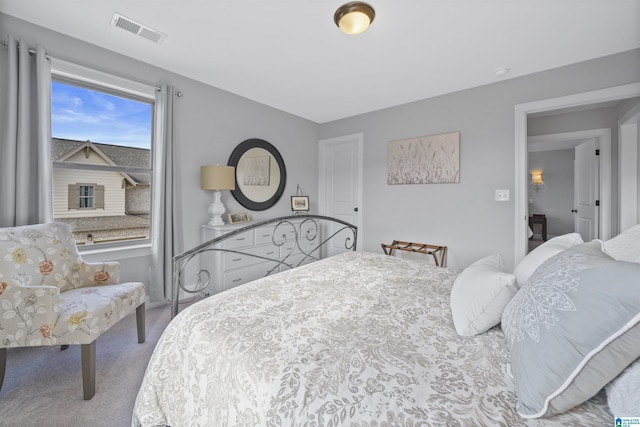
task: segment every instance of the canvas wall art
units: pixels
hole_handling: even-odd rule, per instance
[[[388,174],[387,184],[418,184],[441,183],[459,183],[460,177],[459,155],[460,151],[460,132],[449,133],[411,138],[389,142],[387,150]]]
[[[243,181],[243,185],[256,186],[270,186],[270,156],[257,156],[255,157],[244,157],[240,159],[239,166],[245,170]]]

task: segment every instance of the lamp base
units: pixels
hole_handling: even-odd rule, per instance
[[[213,200],[208,209],[208,211],[211,215],[211,218],[207,225],[216,226],[220,226],[225,224],[221,217],[225,213],[225,208],[221,200],[221,191],[214,191],[213,196]]]

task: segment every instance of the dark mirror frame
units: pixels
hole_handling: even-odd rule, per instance
[[[275,147],[268,142],[261,139],[249,139],[239,144],[234,150],[229,158],[228,165],[237,168],[239,161],[246,152],[254,148],[262,148],[271,154],[277,163],[280,170],[280,181],[276,190],[273,196],[264,202],[257,202],[250,199],[243,193],[238,184],[236,172],[236,189],[231,191],[232,195],[241,205],[250,210],[257,211],[265,210],[275,205],[283,194],[286,182],[286,170],[283,158]]]

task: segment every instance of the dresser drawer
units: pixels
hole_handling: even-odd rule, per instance
[[[273,230],[273,226],[269,227],[265,227],[259,228],[255,230],[255,244],[257,245],[268,244],[272,243]]]
[[[226,249],[231,249],[247,247],[254,246],[255,242],[254,233],[252,230],[247,232],[241,233],[237,235],[230,238],[222,243],[222,247]]]
[[[287,258],[286,263],[293,267],[289,267],[288,265],[282,264],[279,271],[285,271],[299,266],[308,264],[317,260],[311,257],[306,257],[301,253],[298,252]]]
[[[299,239],[297,246],[295,240],[291,239],[281,246],[281,256],[291,252],[295,253],[300,252],[300,249],[305,252],[308,253],[314,249],[318,244],[318,239],[308,240],[304,237]]]
[[[264,262],[252,266],[228,272],[223,275],[224,285],[225,290],[266,276],[270,269],[273,268],[273,264],[268,262]]]
[[[274,259],[277,259],[279,255],[278,250],[276,247],[269,245],[270,246],[265,246],[243,249],[243,254],[235,253],[224,253],[222,258],[223,268],[224,272],[252,265],[257,263],[264,262],[264,260],[260,258],[250,255],[256,255]]]
[[[319,256],[319,250],[313,251],[313,250],[317,245],[317,240],[308,240],[304,239],[299,241],[299,248],[294,241],[287,241],[280,249],[280,258],[290,255],[285,262],[290,265],[294,266],[298,266],[298,263],[308,254],[310,255],[300,265],[307,264],[316,260]],[[283,264],[281,267],[281,271],[289,269],[289,267]],[[299,250],[302,249],[303,253]]]

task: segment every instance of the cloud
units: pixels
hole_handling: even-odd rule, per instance
[[[150,104],[74,86],[68,85],[56,81],[52,86],[52,137],[78,140],[82,141],[89,140],[103,143],[150,148],[152,113],[153,108]]]

